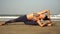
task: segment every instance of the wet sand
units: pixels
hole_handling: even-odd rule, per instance
[[[24,22],[12,23],[7,25],[1,26],[0,27],[0,34],[60,34],[60,21],[54,21],[56,22],[52,22],[54,23],[53,26],[50,27],[46,26],[48,27],[43,27],[32,25],[26,25],[22,23]],[[0,23],[2,23],[1,21]]]

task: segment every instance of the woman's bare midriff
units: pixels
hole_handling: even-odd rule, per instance
[[[33,18],[33,14],[30,14],[26,15],[28,20],[32,20]]]

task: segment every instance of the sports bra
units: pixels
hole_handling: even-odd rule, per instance
[[[37,17],[40,15],[36,13],[33,13],[33,17]],[[34,21],[36,21],[35,18],[31,19]]]
[[[39,14],[35,13],[33,13],[33,16],[37,17],[40,16]]]

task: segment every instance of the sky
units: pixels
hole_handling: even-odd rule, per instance
[[[0,15],[15,15],[28,14],[34,12],[38,12],[44,10],[50,10],[51,14],[60,14],[60,0],[0,0]]]

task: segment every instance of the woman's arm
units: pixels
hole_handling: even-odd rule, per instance
[[[37,20],[38,25],[42,27],[43,27],[43,26],[40,20]]]
[[[49,20],[50,18],[50,10],[44,10],[40,12],[36,12],[39,14],[43,14],[47,13],[48,15]]]
[[[43,23],[39,20],[36,22],[40,25],[38,26],[44,27],[46,25],[51,26],[53,24],[51,23],[48,24],[47,22]]]
[[[40,26],[42,27],[46,25],[48,23],[42,23],[39,19],[37,22],[39,25]]]
[[[46,12],[48,15],[49,20],[50,18],[50,10],[47,10]]]

